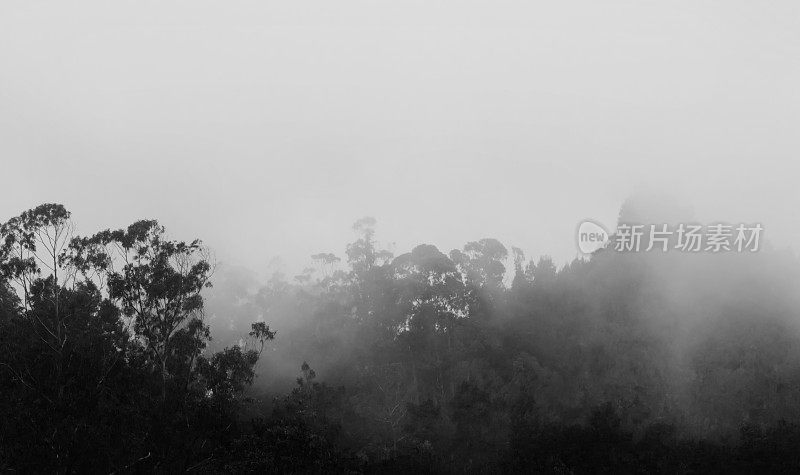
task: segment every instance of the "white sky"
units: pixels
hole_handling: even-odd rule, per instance
[[[574,231],[584,217],[613,225],[621,202],[635,190],[665,190],[694,205],[700,219],[765,223],[765,238],[798,251],[800,188],[800,3],[793,1],[610,1],[492,2],[444,1],[103,1],[49,2],[0,0],[0,221],[42,202],[61,202],[71,210],[82,234],[125,225],[139,218],[158,218],[176,239],[203,238],[221,258],[262,270],[278,254],[295,270],[303,267],[309,254],[328,250],[341,256],[353,221],[368,214],[378,218],[378,238],[403,251],[424,241],[446,251],[482,237],[495,237],[534,256],[550,253],[561,263],[575,256]]]

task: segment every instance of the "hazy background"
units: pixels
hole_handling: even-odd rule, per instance
[[[42,202],[61,202],[71,210],[80,232],[86,234],[146,217],[158,218],[176,239],[202,238],[217,251],[218,259],[264,270],[272,258],[280,255],[290,272],[304,267],[310,254],[327,250],[342,255],[353,221],[368,214],[378,218],[378,239],[403,251],[423,241],[447,250],[488,235],[537,255],[548,253],[561,263],[575,256],[574,231],[584,217],[613,225],[622,200],[637,190],[666,190],[692,206],[703,221],[762,222],[769,241],[797,252],[800,232],[797,150],[800,142],[800,4],[793,1],[644,2],[228,1],[45,2],[0,0],[0,155],[3,170],[0,221]]]

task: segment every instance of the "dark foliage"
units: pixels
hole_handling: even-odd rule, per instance
[[[683,256],[602,252],[558,270],[547,257],[527,264],[520,249],[512,249],[513,275],[506,276],[507,249],[495,239],[482,239],[447,254],[428,244],[396,257],[377,246],[372,218],[355,223],[359,238],[346,249],[347,264],[329,252],[313,255],[314,265],[291,283],[276,275],[264,286],[234,269],[223,270],[210,289],[213,266],[201,242],[171,241],[156,221],[140,221],[125,229],[73,237],[69,214],[61,205],[42,205],[6,222],[0,230],[0,471],[31,473],[508,473],[775,473],[800,471],[800,342],[796,294],[800,272],[795,258],[770,253],[744,256]]]

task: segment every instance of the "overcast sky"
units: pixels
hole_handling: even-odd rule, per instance
[[[576,256],[574,231],[584,217],[613,225],[623,199],[639,190],[665,190],[693,206],[701,220],[764,223],[766,237],[797,252],[800,235],[800,129],[800,1],[552,1],[548,2],[388,1],[105,1],[49,2],[0,0],[0,93],[1,221],[44,201],[66,204],[82,234],[124,225],[141,218],[158,218],[176,239],[203,238],[224,262],[238,262],[263,271],[272,257],[281,255],[291,270],[302,268],[309,254],[327,250],[342,255],[354,221],[368,214],[378,219],[378,238],[402,251],[424,241],[447,251],[481,237],[495,237],[534,256],[550,254],[562,263]]]

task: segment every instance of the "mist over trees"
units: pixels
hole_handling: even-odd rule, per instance
[[[559,268],[547,256],[529,259],[522,250],[486,237],[447,252],[423,243],[398,256],[382,248],[375,238],[376,220],[367,217],[354,224],[355,240],[341,253],[321,252],[310,257],[309,267],[297,276],[274,275],[262,283],[253,270],[217,265],[201,241],[173,241],[157,221],[143,220],[124,228],[78,237],[63,205],[39,205],[0,226],[0,470],[43,473],[149,473],[368,472],[491,473],[505,471],[572,473],[622,472],[795,471],[800,469],[800,319],[798,303],[800,264],[795,256],[770,250],[747,254],[618,253],[608,248]],[[626,202],[621,217],[652,218],[645,207]],[[667,210],[671,219],[684,211]]]

